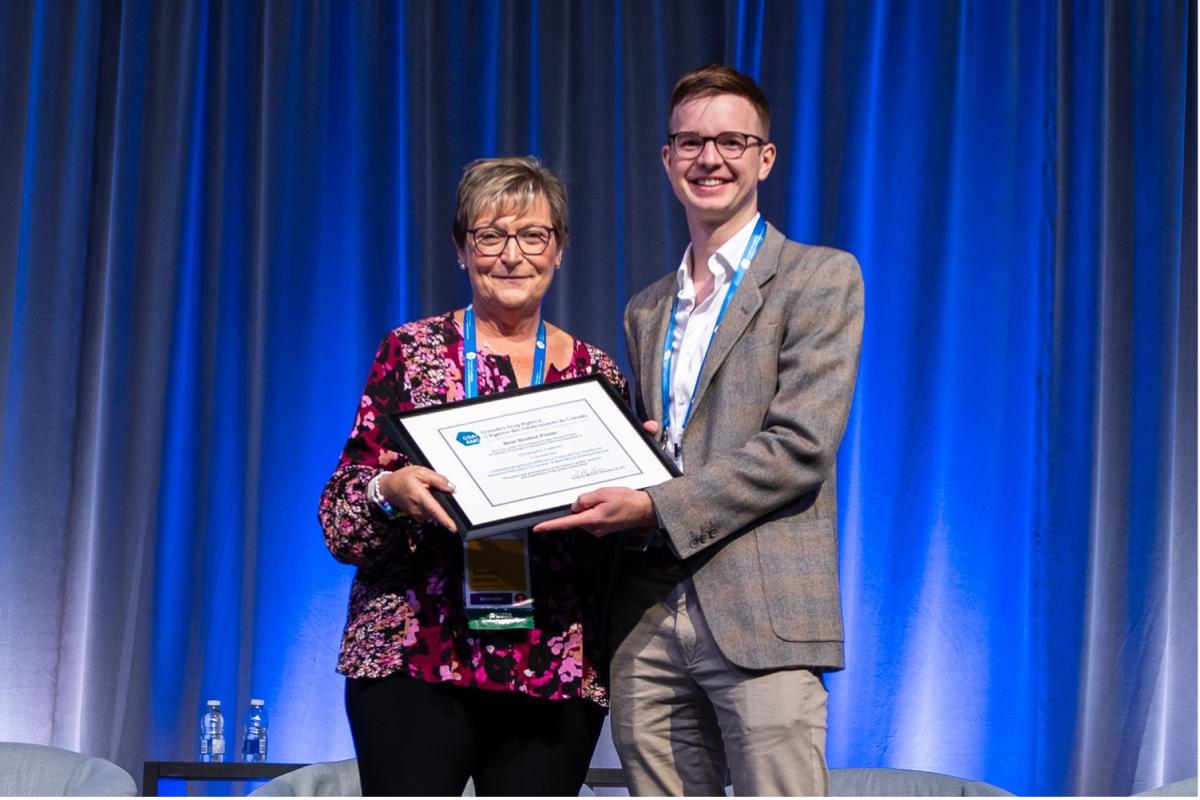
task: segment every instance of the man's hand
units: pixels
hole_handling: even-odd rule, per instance
[[[581,528],[596,536],[603,536],[622,530],[656,525],[657,520],[652,500],[645,491],[616,487],[605,487],[579,496],[572,506],[570,515],[540,523],[532,529],[535,533],[549,533]]]

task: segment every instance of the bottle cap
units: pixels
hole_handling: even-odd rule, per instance
[[[206,706],[212,707],[216,707],[220,706],[220,700],[211,699],[206,702]]]
[[[260,699],[250,699],[250,706],[264,706],[265,704],[264,700]]]

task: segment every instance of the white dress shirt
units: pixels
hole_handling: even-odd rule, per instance
[[[689,243],[677,272],[678,292],[671,355],[672,370],[669,408],[668,449],[676,464],[682,469],[681,442],[685,417],[723,304],[735,271],[760,217],[758,214],[719,248],[705,265],[714,277],[713,290],[703,302],[696,304],[696,289],[690,273],[692,247]]]

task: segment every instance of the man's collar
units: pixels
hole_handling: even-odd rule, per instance
[[[725,242],[718,249],[706,267],[715,273],[714,263],[726,279],[731,278],[761,216],[760,211]],[[682,289],[689,284],[690,278],[689,268],[693,250],[693,245],[689,242],[677,271],[677,288]]]

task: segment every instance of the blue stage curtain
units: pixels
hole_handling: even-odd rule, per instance
[[[796,239],[851,249],[863,262],[868,309],[860,382],[839,465],[847,669],[829,677],[831,766],[887,766],[949,772],[1028,794],[1123,794],[1196,774],[1196,19],[1192,0],[1154,2],[861,0],[311,2],[0,2],[0,740],[45,742],[112,758],[138,775],[141,760],[191,758],[202,701],[219,697],[233,725],[252,695],[268,700],[273,760],[329,760],[352,755],[334,664],[352,571],[327,555],[315,517],[316,500],[346,437],[375,344],[394,324],[463,305],[469,295],[449,242],[455,184],[465,162],[487,154],[536,153],[568,179],[573,242],[546,304],[551,320],[624,359],[619,317],[629,295],[677,264],[687,240],[681,212],[660,171],[666,100],[675,77],[698,64],[723,60],[757,76],[772,99],[779,164],[760,195],[765,215]],[[606,739],[594,763],[617,765]]]

